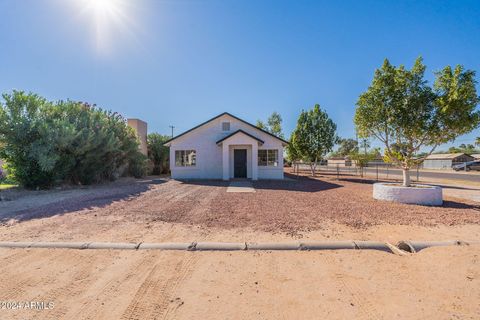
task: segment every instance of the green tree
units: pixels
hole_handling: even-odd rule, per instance
[[[461,144],[457,147],[453,146],[448,149],[448,152],[451,153],[462,153],[471,154],[476,152],[475,146],[472,144]]]
[[[261,129],[264,130],[268,131],[268,129],[266,125],[263,121],[259,120],[257,120],[256,126]]]
[[[284,139],[284,135],[282,131],[282,118],[279,113],[275,112],[273,112],[269,117],[266,124],[262,121],[261,120],[257,120],[256,126],[263,130],[265,130],[270,133],[280,138]]]
[[[369,162],[374,160],[378,157],[379,151],[378,149],[368,151],[360,152],[358,150],[353,152],[349,155],[350,159],[354,162],[356,168],[358,168],[360,172],[360,175],[363,179],[364,173],[364,168],[367,167]]]
[[[475,141],[475,145],[480,147],[480,137],[477,137]]]
[[[169,156],[169,148],[164,145],[165,141],[169,140],[171,136],[163,135],[156,133],[150,133],[147,137],[148,152],[148,156],[150,160],[153,165],[152,174],[157,175],[164,173],[168,168],[167,164]]]
[[[291,141],[292,147],[297,156],[303,160],[310,163],[311,172],[314,177],[317,164],[327,153],[332,151],[333,147],[338,139],[336,132],[336,124],[329,118],[327,113],[316,104],[313,109],[306,111],[302,111],[298,119],[296,127],[292,135]]]
[[[338,141],[339,147],[337,151],[332,155],[336,156],[347,156],[353,153],[355,153],[359,151],[358,143],[355,139],[351,139],[350,138],[346,139],[339,139]]]
[[[360,137],[365,138],[371,137],[379,140],[385,144],[385,161],[394,163],[403,169],[403,186],[410,186],[409,169],[419,164],[426,158],[415,158],[421,147],[427,146],[431,148],[427,155],[431,154],[438,145],[451,141],[460,135],[470,132],[480,124],[480,111],[476,111],[476,107],[479,101],[475,87],[476,83],[474,71],[466,70],[460,65],[452,69],[449,65],[436,74],[436,79],[432,88],[424,78],[425,68],[422,62],[422,58],[418,58],[411,70],[407,70],[404,66],[394,67],[386,58],[381,68],[376,70],[372,82],[367,91],[359,97],[354,121]],[[394,143],[402,148],[396,151],[391,147]]]

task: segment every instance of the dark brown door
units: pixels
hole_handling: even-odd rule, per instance
[[[246,178],[247,176],[247,150],[245,149],[234,149],[234,177],[237,178]]]

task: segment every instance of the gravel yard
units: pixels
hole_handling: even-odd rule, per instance
[[[0,301],[36,301],[53,302],[55,307],[48,310],[0,310],[0,318],[77,319],[271,319],[288,318],[369,319],[478,318],[480,289],[478,268],[479,246],[426,249],[416,254],[401,256],[375,251],[204,252],[40,249],[0,249]],[[0,201],[0,241],[103,241],[126,242],[211,241],[291,241],[298,238],[317,240],[344,239],[390,241],[407,240],[480,239],[480,211],[476,203],[448,197],[443,207],[427,207],[380,202],[371,199],[371,184],[345,177],[339,181],[326,176],[313,179],[302,177],[298,180],[253,182],[255,193],[226,193],[228,183],[220,181],[180,182],[166,179],[124,180],[100,186],[60,190],[25,192],[11,191],[1,194],[7,201]]]
[[[107,185],[89,188],[33,193],[13,200],[0,202],[0,220],[3,225],[0,229],[6,237],[21,231],[24,238],[27,234],[37,237],[52,233],[74,236],[98,235],[115,227],[116,231],[124,229],[125,238],[130,234],[127,228],[135,227],[135,234],[147,233],[155,225],[166,223],[210,229],[248,229],[261,232],[295,234],[324,229],[333,223],[356,229],[364,229],[375,225],[444,226],[471,224],[480,225],[480,206],[474,202],[460,199],[447,197],[443,207],[429,207],[377,201],[372,199],[372,185],[367,181],[345,177],[339,180],[327,176],[314,179],[303,177],[282,181],[257,181],[253,183],[256,193],[226,193],[228,182],[218,181],[200,181],[182,182],[165,179],[125,180]]]

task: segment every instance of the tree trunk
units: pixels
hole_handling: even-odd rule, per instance
[[[314,177],[315,176],[315,172],[317,163],[317,159],[316,157],[315,162],[311,163],[310,162],[312,176]]]
[[[410,174],[409,169],[405,169],[404,167],[403,172],[403,186],[406,187],[410,187],[411,183],[410,178]]]

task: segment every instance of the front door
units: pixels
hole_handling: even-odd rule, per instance
[[[246,178],[247,176],[247,150],[245,149],[234,149],[234,178]]]

